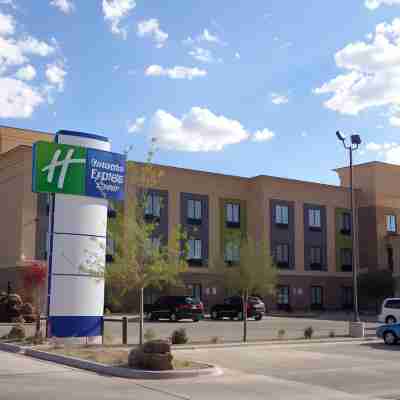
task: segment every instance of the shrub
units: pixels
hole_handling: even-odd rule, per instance
[[[18,324],[14,326],[13,326],[8,334],[7,336],[6,334],[6,338],[12,340],[22,340],[26,337],[26,333],[25,328],[22,324]]]
[[[172,334],[171,339],[172,344],[186,344],[188,341],[189,340],[185,329],[184,328],[181,328],[174,330]]]
[[[111,315],[112,313],[110,309],[106,307],[104,310],[104,315]]]
[[[313,327],[311,326],[307,327],[304,331],[304,338],[307,339],[312,339],[312,338],[314,331]]]
[[[151,341],[155,339],[156,339],[156,334],[154,330],[150,328],[147,328],[144,333],[144,337],[145,341]]]
[[[330,330],[329,336],[330,338],[334,338],[336,335],[334,330],[332,330],[331,332]]]
[[[279,329],[278,334],[278,339],[282,340],[286,334],[286,333],[285,329]]]

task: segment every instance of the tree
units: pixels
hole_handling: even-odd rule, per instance
[[[242,302],[243,308],[242,312],[243,318],[243,341],[247,342],[247,310],[248,296],[256,293],[261,295],[265,295],[273,293],[275,288],[277,279],[276,268],[270,255],[267,243],[264,241],[254,241],[251,237],[241,238],[237,235],[233,235],[226,240],[232,245],[240,247],[240,261],[227,266],[225,262],[219,263],[220,269],[225,279],[226,287],[231,290],[239,293],[242,297]]]
[[[26,291],[31,293],[31,296],[35,304],[36,312],[36,323],[35,336],[39,337],[41,328],[40,319],[40,306],[41,292],[44,287],[47,277],[47,267],[46,263],[41,261],[32,260],[28,262],[28,265],[24,269],[23,278],[24,288]]]
[[[180,275],[187,270],[185,236],[177,226],[167,243],[164,242],[166,238],[155,238],[155,232],[158,224],[157,219],[146,217],[145,212],[149,199],[150,189],[156,187],[161,178],[161,173],[151,163],[151,152],[146,163],[139,165],[133,162],[127,163],[125,199],[124,203],[117,208],[117,217],[109,222],[109,234],[115,244],[115,253],[113,262],[106,267],[104,272],[105,280],[111,284],[113,291],[117,290],[122,297],[132,289],[139,289],[139,297],[140,345],[143,345],[144,317],[143,292],[145,288],[150,287],[160,288],[166,286],[177,286],[180,282]]]
[[[379,303],[385,298],[393,296],[394,290],[394,280],[391,272],[386,270],[378,270],[365,273],[359,274],[359,280],[360,296],[365,302],[373,301],[376,307],[377,312],[380,304]]]

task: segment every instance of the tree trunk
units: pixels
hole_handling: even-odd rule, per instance
[[[242,298],[242,302],[243,310],[242,308],[243,322],[243,342],[247,342],[247,312],[248,294],[248,290],[246,289],[243,293]]]
[[[144,333],[144,289],[142,286],[139,290],[139,301],[140,305],[139,316],[139,345],[142,346],[143,346],[144,338],[143,339]]]

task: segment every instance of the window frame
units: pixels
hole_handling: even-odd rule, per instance
[[[278,267],[284,268],[288,268],[290,263],[290,250],[289,243],[277,243],[274,247],[274,255],[275,263],[276,263]],[[279,252],[279,249],[281,249],[281,255],[285,256],[286,254],[286,258],[281,256],[280,260],[278,256]],[[285,249],[287,251],[282,251]]]
[[[321,209],[319,208],[312,207],[308,208],[308,226],[310,230],[318,230],[318,231],[322,229],[322,216]]]
[[[346,211],[341,214],[341,227],[340,232],[345,235],[349,235],[351,234],[352,224],[352,217],[351,212]]]
[[[241,212],[240,208],[241,204],[237,202],[226,202],[224,207],[225,211],[225,222],[227,227],[235,228],[239,228],[240,226]],[[234,211],[236,210],[237,212]]]
[[[277,303],[278,307],[290,307],[290,285],[278,285],[277,288],[277,296],[276,294],[277,299]],[[282,290],[286,291],[285,293],[281,292]],[[283,299],[283,301],[280,300]]]
[[[201,223],[203,215],[203,203],[201,199],[194,199],[192,198],[187,200],[186,211],[187,219],[188,223],[193,224],[197,224]]]
[[[203,243],[202,239],[196,238],[191,238],[186,242],[188,242],[188,246],[189,248],[187,256],[187,260],[190,265],[202,266],[203,264]],[[190,245],[193,244],[193,247]]]
[[[289,224],[289,206],[284,204],[275,204],[274,211],[275,211],[274,220],[275,225],[282,226],[288,226]]]
[[[233,241],[228,241],[225,243],[224,250],[224,258],[225,262],[232,265],[233,264],[238,264],[240,261],[240,243],[237,243]],[[227,256],[230,255],[230,257]]]
[[[144,213],[146,218],[159,219],[161,218],[161,211],[162,207],[161,205],[162,201],[162,197],[160,194],[151,192],[146,194],[146,201]]]
[[[386,229],[387,233],[392,234],[397,234],[397,216],[394,214],[387,214],[386,217]],[[394,222],[394,226],[393,224]]]
[[[350,248],[341,248],[340,251],[340,260],[341,268],[342,272],[351,272],[353,267],[353,258],[352,249]],[[346,257],[349,257],[350,263],[346,262]],[[345,256],[345,255],[348,251],[350,255]]]
[[[320,246],[311,246],[309,249],[309,266],[311,270],[322,270],[323,264],[322,247]],[[319,253],[319,257],[315,256]],[[316,252],[318,249],[318,253]]]

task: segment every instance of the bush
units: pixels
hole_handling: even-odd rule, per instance
[[[104,315],[111,315],[112,313],[110,309],[106,307],[104,310]]]
[[[22,324],[18,324],[14,326],[13,326],[8,334],[4,338],[12,340],[22,340],[26,337],[26,333],[25,328]]]
[[[335,332],[333,329],[331,332],[330,330],[329,337],[331,338],[335,338],[336,336]]]
[[[189,340],[185,329],[184,328],[181,328],[174,330],[172,334],[171,339],[172,344],[186,344],[188,341]]]
[[[311,326],[307,327],[304,331],[304,338],[307,339],[312,339],[312,338],[314,331],[313,327]]]
[[[278,339],[282,340],[286,334],[286,333],[285,329],[279,329],[278,334]]]
[[[150,328],[149,328],[145,330],[144,335],[144,339],[147,341],[151,341],[155,339],[156,339],[156,334],[154,330]]]

